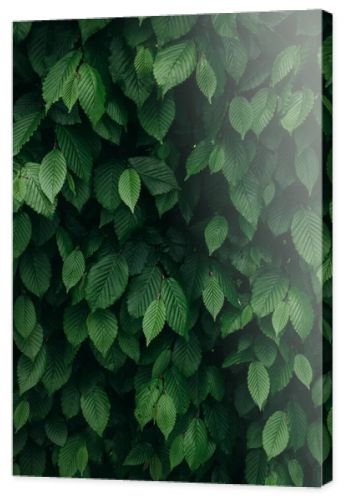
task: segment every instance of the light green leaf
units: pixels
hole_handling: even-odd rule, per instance
[[[83,416],[90,427],[91,427],[101,438],[109,420],[111,405],[107,394],[104,389],[97,386],[95,386],[82,393],[81,398],[81,408]]]
[[[293,482],[295,486],[300,487],[302,487],[304,482],[304,473],[302,468],[298,460],[297,459],[293,459],[288,461],[288,471]]]
[[[140,195],[141,185],[141,180],[136,170],[131,168],[123,171],[119,178],[118,187],[119,195],[122,200],[130,209],[133,214],[134,210],[137,203]]]
[[[184,459],[184,438],[183,434],[179,434],[173,441],[170,448],[169,455],[170,465],[171,469],[173,469],[179,465],[181,464]]]
[[[286,302],[279,302],[275,309],[274,310],[272,316],[272,325],[275,331],[277,336],[281,333],[286,326],[289,320],[290,313],[289,312],[289,304]]]
[[[298,379],[309,389],[312,381],[313,375],[312,369],[309,361],[305,356],[301,354],[297,354],[294,359],[294,371]]]
[[[166,440],[167,440],[173,429],[175,425],[176,419],[176,408],[174,402],[170,396],[166,394],[162,394],[159,399],[156,406],[156,422],[159,428],[163,434]]]
[[[39,179],[42,190],[51,202],[53,203],[55,197],[61,190],[64,184],[67,170],[66,161],[62,153],[58,149],[54,149],[43,158],[40,168]]]
[[[309,147],[304,150],[301,154],[296,157],[295,161],[295,165],[296,173],[298,177],[301,182],[307,189],[310,196],[315,185],[319,177],[320,172],[319,161],[316,153],[313,148]]]
[[[202,295],[204,304],[206,308],[212,316],[215,321],[219,313],[223,306],[224,302],[224,294],[219,284],[218,279],[214,276],[210,276],[207,283]]]
[[[252,398],[259,408],[261,411],[264,404],[268,397],[270,389],[270,380],[268,372],[264,365],[260,361],[255,361],[250,364],[248,370],[247,381],[248,389],[250,393]]]
[[[59,473],[61,477],[74,477],[79,469],[80,462],[79,458],[79,454],[81,449],[85,448],[85,442],[81,435],[75,434],[76,435],[69,436],[64,446],[59,450],[58,461]]]
[[[252,129],[259,139],[259,136],[262,132],[268,125],[272,119],[275,113],[277,102],[277,96],[269,89],[265,88],[258,91],[254,97],[252,98],[251,103],[253,114],[253,118]]]
[[[87,327],[89,336],[97,350],[104,356],[106,356],[117,336],[118,332],[118,324],[116,316],[110,310],[97,310],[89,315],[87,319]]]
[[[245,97],[234,97],[230,104],[229,109],[229,119],[232,126],[241,136],[242,139],[244,139],[246,133],[251,129],[254,117],[253,114],[253,110],[252,106]]]
[[[135,157],[128,160],[131,166],[137,171],[146,187],[152,195],[157,195],[165,193],[178,188],[177,182],[174,174],[170,167],[163,161],[156,158],[146,157]]]
[[[145,312],[142,325],[144,334],[146,338],[147,345],[156,337],[157,337],[162,330],[164,326],[166,317],[166,311],[165,304],[162,298],[158,298],[153,301],[148,307]]]
[[[164,95],[169,90],[185,81],[191,74],[194,70],[196,63],[196,51],[194,43],[191,41],[185,41],[169,46],[159,50],[154,62],[153,73],[158,85],[161,87]]]
[[[92,266],[88,274],[85,295],[86,293],[86,298],[92,310],[94,311],[98,308],[102,308],[104,309],[111,305],[123,294],[128,282],[128,267],[125,258],[120,255],[111,253],[105,256]]]
[[[13,422],[16,432],[17,432],[25,425],[28,420],[30,413],[30,406],[28,401],[24,400],[23,400],[18,403],[18,404],[15,409],[13,415]]]
[[[293,70],[297,71],[299,67],[300,61],[300,46],[293,45],[286,48],[278,54],[274,62],[272,70],[272,74],[271,78],[273,86],[281,81]]]
[[[309,297],[305,293],[301,291],[296,288],[290,288],[288,295],[288,299],[290,319],[294,329],[303,341],[309,335],[312,329],[314,321],[314,313]]]
[[[217,249],[221,247],[225,240],[227,236],[228,232],[228,223],[225,217],[217,215],[210,220],[205,229],[204,233],[205,241],[209,251],[210,257]]]
[[[199,88],[203,94],[208,100],[211,104],[211,100],[214,95],[216,91],[217,85],[217,79],[215,73],[213,69],[207,60],[205,56],[201,56],[196,67],[196,81]]]
[[[207,167],[212,149],[212,144],[206,141],[202,141],[194,146],[193,150],[188,157],[186,163],[186,170],[187,172],[185,180],[194,175],[198,173]]]
[[[55,64],[50,70],[43,83],[42,89],[43,91],[43,97],[46,104],[46,113],[50,108],[63,94],[65,85],[68,83],[71,77],[76,71],[82,57],[82,53],[79,51],[71,51],[55,63]]]
[[[138,112],[138,117],[141,125],[147,133],[157,139],[161,143],[167,134],[174,119],[176,110],[175,101],[171,93],[164,96],[163,100],[158,100],[153,97],[147,100]]]
[[[287,415],[282,411],[275,411],[268,419],[263,430],[262,437],[263,447],[269,459],[277,456],[283,452],[286,448],[289,440],[288,421]]]
[[[274,311],[276,307],[284,298],[288,289],[288,280],[280,275],[277,271],[270,271],[261,275],[255,279],[252,289],[252,293],[251,304],[254,311],[259,317],[264,317]]]
[[[23,146],[27,143],[37,129],[44,115],[43,111],[39,110],[23,116],[16,121],[13,126],[13,155],[17,155],[21,150]]]
[[[322,232],[323,230],[321,218],[312,210],[306,209],[299,209],[294,216],[291,227],[291,233],[294,245],[300,256],[311,266],[315,267],[321,264],[323,256],[322,253],[323,250],[322,245]]]
[[[136,318],[142,317],[150,304],[159,294],[162,280],[160,271],[159,271],[158,267],[150,266],[144,269],[142,273],[131,282],[127,298],[128,311],[130,315]]]
[[[79,80],[78,91],[80,104],[93,125],[94,125],[99,121],[105,110],[105,101],[106,91],[100,75],[96,69],[85,63],[79,68]]]
[[[298,91],[292,94],[289,102],[287,111],[285,115],[281,120],[281,124],[283,128],[287,130],[291,134],[297,128],[302,125],[312,110],[314,105],[315,98],[312,90],[307,88],[306,89]]]
[[[188,321],[188,305],[186,297],[179,283],[174,278],[169,278],[164,280],[162,286],[162,295],[166,310],[166,320],[169,326],[177,333],[183,336],[187,333]]]
[[[85,260],[83,254],[79,249],[75,249],[68,255],[63,264],[62,275],[62,279],[67,291],[67,292],[79,282],[83,275],[85,271]]]

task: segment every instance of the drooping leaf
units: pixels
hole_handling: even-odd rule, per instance
[[[107,394],[102,388],[96,386],[82,393],[81,398],[81,407],[82,413],[86,421],[93,430],[100,436],[102,436],[108,422],[110,415],[110,410],[111,406]]]
[[[157,337],[162,330],[164,326],[166,317],[166,309],[165,304],[162,298],[158,298],[151,302],[145,312],[142,325],[144,334],[146,338],[147,345],[156,337]]]
[[[86,299],[94,312],[97,308],[102,308],[104,309],[111,305],[123,294],[128,282],[128,267],[125,259],[121,255],[113,254],[108,254],[91,267],[87,277],[86,294]]]
[[[187,299],[179,283],[174,278],[169,278],[163,281],[162,290],[162,295],[166,311],[166,320],[168,324],[174,331],[180,335],[185,336],[188,325],[188,304]]]
[[[87,324],[88,334],[97,350],[104,356],[108,353],[118,334],[118,324],[116,316],[110,310],[97,310],[90,314],[87,319]]]
[[[196,69],[196,81],[199,88],[204,95],[208,100],[211,104],[211,100],[214,95],[216,91],[217,85],[217,79],[215,73],[213,69],[205,57],[201,57],[198,62]]]
[[[224,303],[224,295],[219,283],[215,276],[210,276],[208,280],[207,284],[202,294],[204,303],[206,308],[212,316],[215,321]]]
[[[191,74],[194,70],[196,63],[196,51],[195,46],[191,41],[174,44],[164,48],[159,51],[154,62],[153,73],[158,85],[161,87],[164,95],[169,90],[185,81]]]
[[[299,209],[294,216],[291,227],[291,231],[293,242],[298,253],[308,264],[315,267],[322,262],[322,223],[320,218],[313,210]]]
[[[298,379],[309,389],[312,381],[313,375],[311,365],[307,357],[302,354],[297,354],[294,359],[294,371]]]
[[[50,201],[53,203],[55,197],[61,190],[65,181],[67,169],[65,159],[62,153],[58,149],[54,149],[43,158],[40,168],[39,179],[42,190]]]
[[[139,120],[143,128],[149,135],[155,137],[160,143],[165,138],[175,117],[176,108],[174,99],[172,93],[165,95],[163,99],[159,101],[153,97],[153,98],[148,99],[139,111]]]
[[[79,79],[78,88],[79,100],[83,109],[94,126],[99,121],[105,110],[105,97],[106,93],[103,82],[97,70],[84,62],[79,69]]]
[[[64,262],[62,272],[62,279],[65,286],[68,291],[78,283],[82,277],[85,271],[85,261],[83,253],[79,250],[75,249],[68,255]]]
[[[286,449],[288,442],[289,438],[289,434],[287,420],[287,416],[285,412],[281,411],[275,411],[268,419],[263,430],[262,437],[263,446],[266,453],[267,453],[268,459],[275,457],[282,453]]]
[[[264,404],[268,397],[270,390],[270,379],[267,371],[265,367],[261,362],[255,361],[250,364],[248,370],[247,380],[248,388],[252,398],[259,408],[261,410]]]
[[[118,189],[119,195],[122,200],[130,209],[134,214],[134,210],[137,203],[140,195],[141,185],[141,180],[136,170],[132,169],[127,169],[122,172],[119,178],[118,185]]]
[[[253,108],[252,106],[245,97],[234,97],[230,104],[229,111],[229,119],[232,126],[241,136],[243,140],[248,131],[252,126],[253,121],[254,117],[253,112]]]
[[[228,232],[228,223],[226,219],[222,216],[214,216],[209,222],[205,229],[204,235],[205,237],[205,241],[209,251],[210,257],[217,249],[221,247],[225,240],[227,236]]]
[[[175,425],[176,419],[176,408],[174,403],[171,397],[167,394],[163,394],[159,399],[156,406],[156,422],[159,428],[167,440],[173,429]]]

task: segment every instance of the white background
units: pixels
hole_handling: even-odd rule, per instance
[[[218,500],[242,495],[243,500],[255,498],[270,500],[274,498],[332,498],[347,497],[347,315],[347,244],[347,108],[346,104],[347,86],[347,3],[343,0],[318,1],[314,0],[234,0],[230,1],[208,0],[143,1],[97,0],[91,2],[74,0],[2,0],[0,8],[0,156],[0,308],[0,495],[4,500],[78,499],[89,500],[114,498],[163,499],[168,500],[193,496],[202,500],[218,494]],[[11,142],[12,81],[11,26],[12,20],[26,20],[172,14],[292,9],[301,9],[322,8],[334,13],[334,227],[334,297],[335,301],[334,322],[334,482],[321,489],[313,489],[220,485],[84,480],[11,478],[11,383],[12,371],[11,348]]]

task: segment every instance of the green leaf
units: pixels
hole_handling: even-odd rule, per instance
[[[278,305],[284,298],[288,289],[288,280],[280,275],[277,271],[271,271],[264,273],[255,279],[252,289],[252,293],[251,304],[254,311],[259,317],[264,317],[274,311]]]
[[[176,110],[175,101],[172,93],[165,95],[163,99],[158,101],[154,96],[146,101],[139,111],[138,116],[141,125],[147,133],[155,138],[161,143],[166,136],[170,128],[175,117]]]
[[[100,205],[107,210],[112,211],[116,210],[120,203],[120,197],[118,191],[118,185],[120,176],[123,170],[123,163],[114,159],[113,161],[108,162],[95,169],[94,174],[94,187],[96,198]]]
[[[322,425],[321,419],[318,419],[309,425],[307,433],[307,444],[310,452],[312,456],[318,463],[321,466],[327,458],[329,454],[330,450],[330,438],[326,429],[324,425]]]
[[[230,198],[236,208],[239,212],[252,226],[256,228],[261,213],[262,205],[259,189],[259,184],[256,178],[252,173],[248,173],[240,180],[236,186],[230,186]]]
[[[141,180],[136,170],[132,169],[125,169],[119,177],[118,188],[119,195],[122,200],[130,209],[133,214],[134,210],[140,196],[141,184]]]
[[[167,47],[163,49],[159,50],[154,62],[153,73],[158,85],[161,87],[164,95],[169,90],[185,81],[191,74],[194,70],[196,63],[196,51],[194,43],[191,41],[185,41]]]
[[[83,275],[85,271],[85,260],[83,254],[79,249],[75,249],[68,255],[64,262],[62,272],[62,279],[67,291],[67,292],[79,282]]]
[[[60,447],[64,446],[67,440],[68,434],[68,430],[65,421],[62,417],[58,416],[56,417],[52,417],[46,421],[45,426],[46,435],[50,441]]]
[[[63,324],[63,329],[69,343],[75,346],[79,345],[87,338],[88,334],[87,326],[86,322],[89,310],[85,303],[81,303],[73,306],[66,307],[64,311]]]
[[[170,448],[169,455],[170,465],[171,469],[173,469],[179,465],[181,464],[185,457],[184,454],[184,438],[183,434],[179,434],[173,441]]]
[[[87,327],[89,336],[97,350],[104,356],[108,353],[118,334],[118,324],[116,316],[110,310],[97,310],[89,315],[87,319]]]
[[[302,340],[305,340],[310,333],[312,329],[314,321],[314,312],[309,298],[306,294],[295,288],[290,288],[288,295],[288,299],[290,320],[293,326],[294,330],[298,333]]]
[[[265,88],[258,91],[252,99],[251,104],[253,114],[252,131],[256,134],[258,138],[263,131],[269,124],[274,116],[277,104],[277,98],[275,94],[269,89]]]
[[[132,448],[126,457],[124,461],[123,465],[128,466],[132,466],[141,465],[149,461],[153,454],[153,447],[148,443],[138,443]]]
[[[217,249],[221,247],[225,240],[227,236],[228,232],[228,223],[224,216],[214,216],[209,222],[206,227],[204,233],[205,241],[209,251],[210,257]]]
[[[37,355],[40,350],[43,343],[43,330],[40,324],[36,323],[33,330],[27,338],[23,337],[16,332],[14,332],[14,339],[17,347],[20,351],[22,353],[26,356],[33,362]]]
[[[306,89],[299,91],[294,92],[289,100],[288,109],[285,115],[281,120],[281,126],[291,134],[297,128],[302,125],[311,112],[313,108],[315,99],[313,92],[311,89],[306,88]]]
[[[312,381],[313,375],[311,365],[307,358],[302,354],[297,354],[294,359],[294,371],[298,379],[309,389]]]
[[[298,70],[300,62],[300,46],[297,45],[293,45],[286,48],[280,52],[277,56],[275,60],[272,69],[272,73],[271,80],[273,86],[277,84],[285,78],[290,72]]]
[[[288,471],[293,482],[295,486],[300,487],[302,487],[304,483],[304,473],[302,468],[298,460],[297,459],[293,459],[288,461]]]
[[[151,302],[145,312],[142,324],[143,331],[146,338],[146,344],[148,345],[153,339],[159,335],[163,328],[165,323],[166,315],[166,311],[165,304],[162,298],[158,298]]]
[[[185,336],[187,332],[188,324],[188,304],[187,299],[179,283],[174,278],[169,278],[164,280],[162,286],[162,297],[165,305],[166,313],[166,320],[168,324],[174,331],[180,335]]]
[[[18,258],[24,252],[28,245],[30,241],[32,234],[32,226],[30,218],[28,214],[24,212],[19,213],[14,215],[13,222],[13,257]]]
[[[211,104],[211,100],[215,93],[217,88],[217,79],[215,73],[213,69],[207,60],[205,56],[201,56],[196,67],[196,81],[199,88],[203,94],[208,100]]]
[[[15,327],[22,337],[28,338],[34,329],[36,322],[36,314],[35,307],[31,299],[26,295],[20,295],[16,300],[14,306],[13,314]]]
[[[173,189],[178,188],[177,182],[173,172],[168,165],[164,162],[155,158],[145,157],[135,157],[128,160],[131,166],[137,171],[146,187],[152,195],[157,195],[169,192]]]
[[[149,266],[144,269],[142,273],[131,282],[127,298],[128,311],[130,315],[136,318],[142,317],[150,304],[159,294],[162,280],[160,270],[154,266]]]
[[[237,23],[236,24],[237,14],[224,13],[222,14],[217,14],[211,15],[212,24],[215,30],[220,36],[234,38],[238,38]]]
[[[184,455],[187,462],[191,470],[194,471],[203,463],[206,456],[206,451],[208,444],[208,440],[207,431],[204,422],[199,418],[193,418],[190,423],[187,430],[184,435]]]
[[[104,85],[99,72],[88,64],[84,63],[79,69],[79,83],[78,85],[79,101],[84,111],[94,126],[99,121],[105,110],[105,101],[106,93]]]
[[[252,398],[261,411],[268,397],[270,390],[270,380],[268,372],[264,365],[260,362],[256,361],[250,364],[248,370],[247,381],[248,389],[250,393]]]
[[[272,325],[274,329],[277,336],[283,331],[287,324],[289,320],[290,314],[290,310],[289,306],[287,302],[279,302],[277,306],[275,308],[272,315]]]
[[[190,334],[188,339],[180,338],[176,341],[173,353],[172,359],[173,363],[184,376],[189,377],[195,373],[200,365],[202,356],[201,352],[201,348],[199,343],[195,335]],[[177,407],[177,400],[176,405]]]
[[[241,136],[242,139],[244,139],[246,133],[251,129],[254,117],[253,116],[253,110],[252,106],[245,97],[234,97],[230,104],[229,109],[229,119],[232,126]]]
[[[158,43],[162,45],[169,41],[177,39],[189,32],[196,21],[196,16],[192,15],[180,15],[178,16],[156,16],[151,18],[152,25],[158,41]]]
[[[294,216],[291,227],[291,233],[294,245],[300,256],[310,265],[314,267],[318,266],[322,261],[323,256],[322,253],[322,230],[323,232],[322,222],[319,216],[312,210],[304,209],[299,209]]]
[[[67,84],[76,71],[82,57],[82,53],[78,50],[69,52],[55,63],[44,80],[42,87],[42,93],[46,106],[46,113],[50,108],[63,94],[65,85]]]
[[[219,313],[223,306],[224,302],[224,294],[219,284],[218,279],[214,276],[210,276],[207,283],[202,295],[204,304],[206,308],[211,315],[215,321]]]
[[[53,203],[56,196],[61,190],[65,181],[67,170],[66,162],[64,156],[58,149],[54,149],[45,156],[42,161],[41,164],[39,176],[39,180],[42,190],[50,201]]]
[[[166,440],[167,440],[173,429],[175,425],[176,419],[176,408],[174,402],[170,396],[166,394],[162,394],[159,399],[156,406],[156,423],[163,434]]]
[[[313,188],[318,180],[320,172],[319,171],[319,161],[316,153],[313,148],[309,147],[296,157],[295,162],[295,167],[297,176],[303,185],[306,187],[309,194],[311,196]]]
[[[81,32],[82,43],[84,43],[92,36],[96,33],[98,32],[108,25],[111,21],[111,19],[105,19],[99,18],[101,19],[86,19],[78,20],[79,27]]]
[[[13,422],[16,433],[17,432],[25,425],[29,418],[30,412],[30,406],[28,401],[24,400],[23,400],[18,403],[18,404],[15,409],[13,415]]]
[[[128,282],[128,267],[126,261],[123,256],[111,253],[105,256],[92,266],[88,274],[86,289],[86,298],[93,312],[94,311],[99,308],[104,309],[111,305],[123,294]]]
[[[56,129],[57,142],[65,158],[69,170],[76,174],[78,177],[87,181],[90,179],[93,159],[91,153],[88,143],[79,129],[72,127],[68,127],[58,126]]]
[[[13,155],[17,155],[21,150],[23,146],[27,143],[37,129],[44,116],[44,112],[40,110],[23,116],[16,121],[13,126]]]
[[[18,361],[17,368],[17,373],[18,383],[21,396],[22,395],[37,384],[40,380],[44,372],[46,365],[46,351],[44,346],[33,361],[23,355],[21,355]]]
[[[109,399],[106,392],[101,388],[96,386],[82,393],[81,398],[81,408],[83,416],[90,427],[101,437],[108,423],[110,415],[110,409],[111,407]]]
[[[273,458],[277,456],[283,452],[286,448],[288,443],[289,438],[289,434],[287,421],[288,419],[286,414],[282,411],[275,411],[268,419],[263,430],[262,437],[263,447],[269,459]]]
[[[48,289],[50,285],[51,275],[51,266],[48,258],[44,251],[40,249],[34,250],[27,250],[21,258],[20,265],[20,277],[27,289],[35,295],[41,297]]]
[[[64,446],[59,450],[58,461],[59,473],[61,477],[74,477],[79,469],[80,462],[79,458],[80,450],[85,448],[85,441],[80,435],[76,434],[75,435],[69,436]]]
[[[188,157],[186,163],[186,168],[187,174],[185,180],[201,171],[206,168],[209,162],[209,158],[211,153],[212,147],[211,143],[203,141],[194,146],[192,151]]]

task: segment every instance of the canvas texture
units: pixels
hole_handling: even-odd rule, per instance
[[[320,486],[332,478],[332,17],[320,10],[19,22],[13,24],[13,264],[14,371],[13,388],[13,473],[17,475],[300,486]]]

